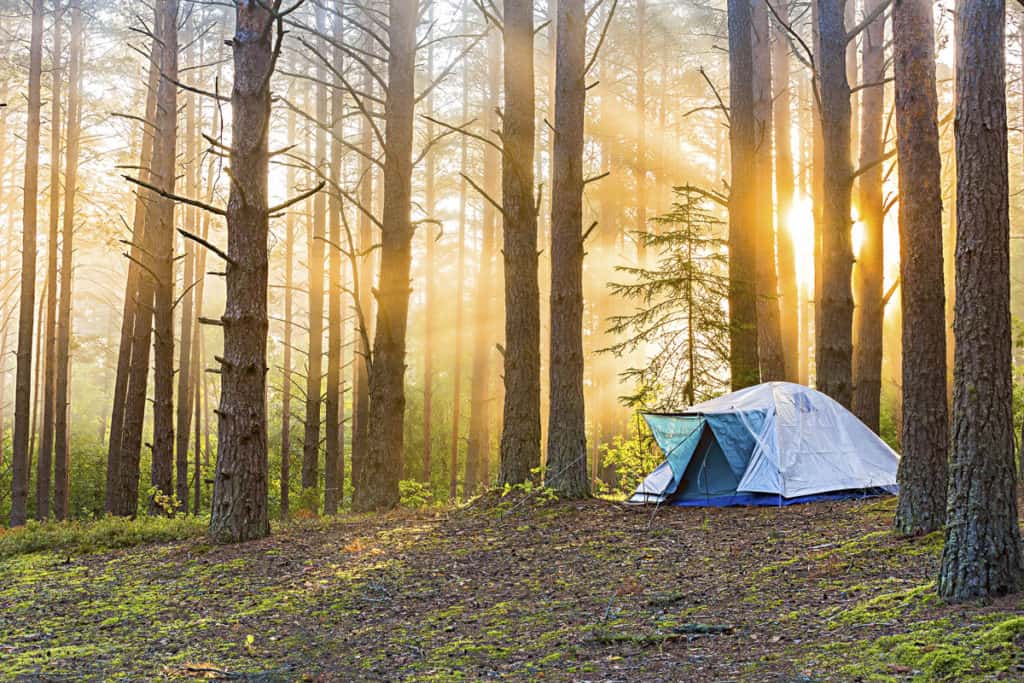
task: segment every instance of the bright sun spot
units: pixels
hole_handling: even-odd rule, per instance
[[[796,195],[791,206],[787,220],[787,227],[793,240],[798,282],[801,285],[812,285],[814,278],[814,220],[812,204],[809,199],[800,195]]]

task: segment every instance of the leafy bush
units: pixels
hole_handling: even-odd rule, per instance
[[[644,431],[636,436],[625,438],[619,434],[610,444],[601,445],[602,456],[601,461],[604,468],[614,476],[604,478],[602,492],[617,495],[630,495],[637,486],[661,460],[661,455],[654,452],[652,438],[645,425]]]
[[[41,551],[81,554],[134,546],[149,543],[166,542],[199,537],[206,533],[208,518],[179,516],[173,517],[147,517],[132,519],[117,517],[106,517],[93,521],[44,522],[30,521],[26,526],[8,530],[0,530],[0,559]]]
[[[399,482],[400,504],[403,507],[415,509],[424,507],[431,503],[433,498],[433,494],[428,486],[418,481],[412,480],[403,480]]]

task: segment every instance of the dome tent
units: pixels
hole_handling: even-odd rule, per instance
[[[895,492],[899,456],[854,415],[826,395],[795,383],[769,382],[744,389],[698,404],[681,413],[648,413],[643,415],[666,459],[638,487],[629,502],[698,506],[756,505],[781,505],[816,500],[849,498]]]

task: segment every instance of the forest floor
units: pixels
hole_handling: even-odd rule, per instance
[[[203,538],[82,555],[47,550],[0,559],[0,680],[152,680],[229,679],[255,681],[468,680],[647,681],[785,681],[1024,680],[1024,595],[980,604],[944,606],[933,592],[942,535],[901,540],[889,532],[894,499],[821,503],[780,508],[637,508],[600,500],[570,503],[492,496],[464,509],[290,522],[266,540],[227,547],[210,546]]]

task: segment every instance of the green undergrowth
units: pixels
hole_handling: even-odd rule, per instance
[[[825,648],[830,656],[846,663],[838,670],[843,680],[900,681],[948,681],[967,682],[1000,679],[1019,680],[1024,677],[1024,616],[1018,614],[997,613],[983,616],[964,626],[957,628],[948,617],[916,622],[907,632],[883,636],[869,643],[858,641],[833,644]]]
[[[201,517],[153,517],[146,516],[135,519],[116,517],[105,517],[92,521],[42,522],[30,521],[26,526],[0,532],[0,560],[34,552],[49,551],[57,553],[80,554],[100,552],[151,543],[158,543],[190,539],[202,536],[206,531],[208,519]]]

